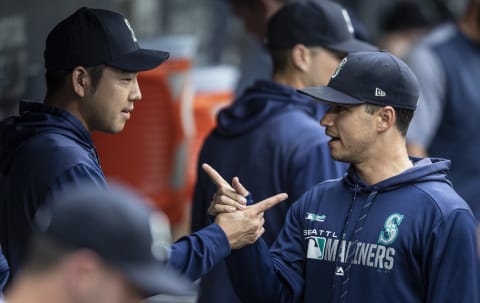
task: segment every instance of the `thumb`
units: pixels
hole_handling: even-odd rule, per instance
[[[232,181],[232,185],[235,191],[242,196],[245,197],[249,194],[248,190],[241,184],[238,177],[234,177]]]

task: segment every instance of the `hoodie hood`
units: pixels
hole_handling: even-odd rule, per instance
[[[220,111],[217,117],[217,123],[216,134],[223,136],[238,136],[251,130],[274,116],[293,109],[304,111],[316,119],[320,119],[326,111],[325,105],[313,101],[310,97],[300,94],[293,88],[267,80],[257,80],[254,85],[250,87],[230,106]]]
[[[17,149],[22,145],[22,143],[35,136],[44,132],[57,133],[69,138],[85,148],[92,148],[93,145],[90,133],[85,128],[78,119],[71,114],[61,109],[37,102],[29,102],[21,101],[19,108],[20,116],[12,116],[0,122],[0,174],[5,175],[9,168]]]
[[[412,157],[409,159],[413,162],[414,166],[397,175],[372,185],[366,185],[357,174],[353,166],[350,167],[344,177],[344,181],[348,187],[360,189],[361,191],[368,192],[385,192],[407,184],[433,181],[444,182],[451,186],[452,186],[451,182],[447,179],[447,174],[449,170],[451,162],[448,160],[437,158],[416,158]]]

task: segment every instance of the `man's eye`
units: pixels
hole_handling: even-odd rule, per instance
[[[331,108],[330,106],[330,111],[336,113],[341,112],[346,110],[347,108],[343,106],[332,106]]]

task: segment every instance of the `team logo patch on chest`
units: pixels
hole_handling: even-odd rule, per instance
[[[308,213],[307,211],[305,218],[305,220],[308,220],[314,222],[325,222],[326,218],[326,215],[320,215],[313,213]]]

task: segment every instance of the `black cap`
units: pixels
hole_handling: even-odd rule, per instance
[[[156,50],[141,49],[133,31],[127,19],[118,13],[102,9],[94,9],[83,7],[56,25],[47,37],[44,55],[46,70],[70,70],[77,66],[89,67],[103,64],[127,71],[137,72],[152,69],[168,59],[170,53]]]
[[[320,46],[334,51],[346,53],[375,50],[378,49],[370,44],[359,40],[354,37],[354,29],[348,12],[338,4],[327,0],[309,0],[294,2],[283,6],[276,14],[272,16],[268,24],[268,29],[267,44],[270,49],[291,49],[297,44],[303,44],[306,46]]]
[[[377,52],[364,52],[352,53],[342,60],[333,74],[327,86],[311,87],[305,88],[298,91],[321,101],[330,103],[347,104],[360,104],[369,103],[382,106],[390,105],[391,107],[415,110],[417,105],[419,94],[419,88],[417,79],[412,70],[404,62],[388,52],[384,51]]]
[[[109,190],[91,186],[84,186],[79,189],[66,190],[64,194],[59,196],[38,210],[35,219],[34,230],[39,234],[70,250],[81,249],[89,249],[101,257],[103,261],[121,272],[129,282],[137,288],[146,297],[160,294],[189,295],[193,293],[193,285],[179,274],[168,268],[167,263],[170,253],[170,232],[169,223],[164,214],[152,211],[142,199],[132,192],[120,187],[113,187]]]

